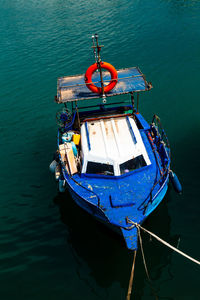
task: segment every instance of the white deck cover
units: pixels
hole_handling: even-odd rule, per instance
[[[147,165],[151,164],[139,131],[137,127],[133,118],[127,117],[121,117],[117,118],[103,119],[93,121],[89,121],[82,124],[81,129],[81,139],[83,162],[82,173],[86,173],[87,163],[88,161],[109,164],[114,166],[114,172],[116,176],[120,175],[119,163],[120,164],[136,157],[142,154],[145,160]],[[132,131],[134,132],[135,140],[131,132]],[[90,145],[90,151],[89,148],[89,143]],[[132,129],[131,131],[130,126]]]

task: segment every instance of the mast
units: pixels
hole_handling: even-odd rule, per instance
[[[101,61],[102,63],[100,55],[101,48],[103,47],[103,45],[99,45],[98,40],[98,34],[96,34],[92,36],[93,44],[92,48],[94,49],[95,62],[97,63],[98,68],[100,75],[101,85],[102,93],[103,103],[106,103],[106,96],[104,90],[103,73],[102,74]],[[95,42],[96,40],[96,44],[95,46]],[[96,51],[97,48],[97,53]]]

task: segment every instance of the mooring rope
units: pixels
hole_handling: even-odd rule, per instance
[[[151,284],[151,281],[147,267],[145,258],[144,253],[142,242],[141,233],[140,234],[140,229],[138,226],[138,234],[140,245],[141,250],[142,254],[143,260],[144,265],[148,280],[149,280],[150,286],[152,291],[154,295],[156,300],[158,300],[158,296],[157,296],[156,292]],[[131,273],[129,281],[129,285],[127,295],[126,300],[130,300],[131,295],[132,291],[133,281],[135,265],[136,256],[137,250],[134,251],[134,256],[133,261]]]
[[[130,300],[132,290],[133,282],[134,273],[135,265],[136,256],[137,250],[134,251],[134,256],[133,261],[131,273],[130,277],[128,290],[126,300]]]
[[[134,225],[139,229],[141,229],[145,232],[149,234],[151,236],[152,236],[160,242],[164,244],[166,246],[170,248],[176,252],[190,260],[199,265],[200,265],[200,261],[197,260],[186,254],[170,244],[159,237],[153,233],[141,226],[140,224],[136,223],[129,219],[127,219],[127,222]]]
[[[146,272],[147,277],[149,281],[150,287],[152,291],[152,292],[154,295],[156,300],[158,300],[158,297],[154,288],[152,285],[152,281],[151,281],[147,267],[146,260],[144,254],[143,245],[141,235],[140,229],[138,226],[138,234],[140,245],[142,255],[144,267]]]
[[[143,246],[140,230],[140,228],[138,228],[138,234],[140,245],[142,255],[144,266],[148,280],[151,281],[150,278],[146,263],[145,257],[144,254]]]

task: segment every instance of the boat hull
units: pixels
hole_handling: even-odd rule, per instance
[[[63,147],[62,140],[58,133],[59,162],[61,166],[61,174],[60,181],[65,182],[65,186],[68,190],[76,204],[86,211],[96,219],[103,223],[115,231],[122,234],[125,240],[127,248],[131,250],[137,249],[138,243],[138,236],[137,227],[132,224],[142,224],[147,217],[153,212],[163,199],[167,191],[169,179],[170,157],[170,152],[158,130],[154,123],[150,126],[139,113],[136,113],[134,121],[128,115],[122,116],[102,117],[93,122],[85,121],[81,127],[82,146],[82,167],[81,172],[73,171],[71,159],[73,153],[68,144],[64,145],[65,151],[60,147]],[[105,152],[112,148],[112,145],[108,143],[108,139],[105,134],[109,132],[113,142],[115,141],[119,154],[121,145],[117,139],[120,125],[123,125],[127,133],[125,141],[122,133],[120,137],[121,143],[127,147],[131,144],[134,149],[131,148],[131,152],[132,158],[122,163],[116,162],[112,172],[107,166],[111,163],[96,163],[99,159],[101,151]],[[98,131],[101,138],[97,139],[96,143],[99,144],[99,140],[103,140],[106,148],[100,151],[94,142]],[[93,153],[92,148],[96,154],[91,171],[91,161],[88,157]],[[88,123],[92,128],[89,134]],[[106,167],[106,173],[100,169]],[[118,118],[122,124],[117,123]],[[120,169],[120,175],[118,174]]]
[[[102,209],[97,206],[89,202],[76,192],[74,188],[70,185],[70,179],[66,178],[66,188],[69,192],[72,198],[79,207],[80,207],[88,213],[94,218],[103,224],[111,230],[124,237],[126,244],[127,248],[130,250],[136,250],[138,247],[138,243],[137,228],[132,226],[128,223],[126,227],[122,226],[121,228],[120,226],[109,221]],[[145,210],[141,219],[137,221],[137,223],[142,224],[145,220],[157,207],[162,201],[167,191],[168,187],[169,177],[168,179],[168,175],[164,183],[160,189],[157,193],[152,202],[148,204],[148,206]]]

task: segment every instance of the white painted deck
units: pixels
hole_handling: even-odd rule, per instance
[[[103,119],[92,121],[87,122],[82,124],[81,129],[81,142],[82,154],[83,162],[82,173],[85,173],[87,168],[87,163],[88,161],[112,165],[114,166],[114,172],[116,176],[120,175],[119,164],[123,163],[142,154],[147,165],[151,164],[139,131],[137,127],[133,118],[129,117],[119,117],[117,118]],[[133,132],[135,137],[133,137]]]

